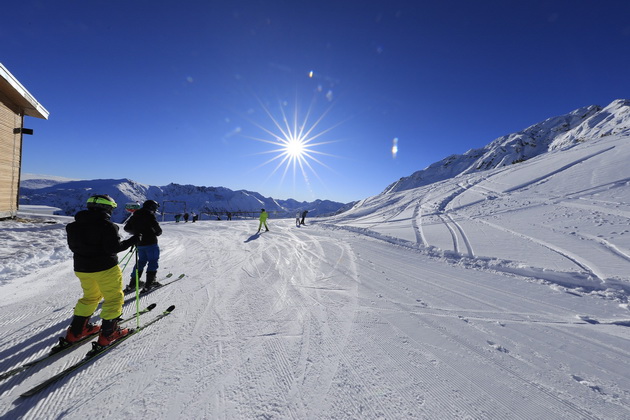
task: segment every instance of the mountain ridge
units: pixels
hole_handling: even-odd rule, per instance
[[[522,162],[548,152],[572,147],[590,139],[617,134],[630,133],[630,100],[618,99],[603,107],[596,105],[586,106],[560,116],[552,117],[528,127],[524,130],[499,137],[482,148],[471,149],[464,153],[451,155],[389,185],[381,194],[385,194],[407,190],[464,175]]]
[[[45,205],[61,209],[63,215],[70,216],[84,208],[88,197],[94,194],[108,194],[123,208],[128,203],[141,203],[148,199],[156,200],[161,206],[160,211],[163,215],[163,220],[173,220],[175,214],[184,212],[202,214],[201,218],[224,218],[227,212],[239,215],[253,216],[263,208],[277,217],[293,217],[296,212],[308,211],[310,216],[333,214],[348,204],[319,199],[311,202],[299,202],[293,199],[281,200],[263,196],[259,193],[245,190],[234,191],[224,187],[210,187],[171,183],[165,186],[154,186],[143,184],[127,178],[119,179],[69,180],[57,177],[49,179],[27,173],[20,185],[20,205]],[[121,222],[129,215],[119,209],[112,216],[114,221]]]

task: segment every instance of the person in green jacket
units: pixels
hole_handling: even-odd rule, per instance
[[[263,225],[265,226],[265,231],[269,231],[266,220],[267,220],[268,216],[268,214],[265,210],[264,207],[262,210],[261,208],[261,213],[259,219],[259,227],[257,233],[259,233]]]

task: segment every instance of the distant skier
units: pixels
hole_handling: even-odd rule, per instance
[[[261,208],[261,213],[259,217],[259,227],[257,233],[260,233],[260,231],[263,225],[264,225],[265,229],[265,231],[269,231],[266,221],[269,215],[268,214],[265,210],[264,207],[262,210]]]
[[[189,218],[189,215],[186,211],[183,216],[185,223],[187,223]]]
[[[305,225],[305,220],[307,213],[308,215],[308,210],[304,210],[306,211],[303,211],[302,215],[302,219],[301,220],[300,225]]]
[[[299,227],[300,225],[300,221],[301,213],[298,211],[296,214],[296,227]]]
[[[159,209],[159,204],[153,200],[148,200],[143,203],[142,208],[136,211],[128,222],[124,225],[124,230],[129,233],[142,235],[142,239],[138,244],[137,250],[138,254],[138,264],[133,268],[128,286],[125,289],[126,294],[136,289],[136,270],[138,270],[137,275],[140,278],[146,265],[147,266],[146,279],[144,286],[145,291],[162,285],[156,281],[157,270],[159,265],[160,250],[158,244],[158,236],[162,235],[162,230],[154,213]]]
[[[182,215],[181,214],[177,214],[174,216],[176,223],[179,223],[181,219]]]
[[[121,316],[124,297],[122,290],[122,273],[118,263],[118,253],[138,244],[141,238],[137,234],[122,242],[118,233],[119,227],[110,220],[113,211],[118,205],[109,195],[93,195],[87,201],[87,210],[79,211],[75,216],[75,221],[66,226],[68,244],[73,254],[75,276],[79,278],[83,292],[83,297],[79,299],[74,309],[74,316],[64,340],[68,343],[76,342],[87,336],[100,332],[97,343],[103,347],[130,333],[127,328],[117,326]],[[100,303],[103,298],[100,316],[103,322],[100,326],[89,323],[90,318]]]

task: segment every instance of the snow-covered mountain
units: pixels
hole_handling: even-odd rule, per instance
[[[565,115],[554,117],[533,125],[520,132],[509,134],[498,138],[483,148],[472,149],[461,155],[452,155],[393,183],[385,189],[384,193],[398,192],[472,173],[519,163],[550,151],[568,148],[589,140],[616,134],[630,133],[630,100],[620,99],[603,108],[596,105],[580,108]]]
[[[77,179],[48,175],[21,173],[21,185],[28,185],[32,189],[39,189],[55,185],[60,183],[73,181],[77,181]]]
[[[121,222],[129,215],[121,209],[128,203],[141,203],[148,199],[159,201],[165,220],[173,220],[175,214],[187,212],[201,214],[201,219],[224,217],[228,211],[238,216],[253,216],[259,213],[261,208],[265,208],[271,214],[278,217],[292,217],[298,211],[308,210],[310,216],[318,216],[337,212],[344,204],[326,200],[318,200],[311,202],[299,202],[293,199],[281,200],[265,197],[258,193],[244,190],[235,191],[222,187],[210,187],[174,184],[159,187],[142,184],[129,179],[71,180],[53,177],[28,175],[24,175],[20,188],[20,205],[43,205],[61,208],[63,215],[72,215],[84,208],[87,198],[94,194],[110,194],[121,208],[113,214],[114,221]]]

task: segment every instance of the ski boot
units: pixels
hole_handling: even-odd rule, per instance
[[[136,286],[135,279],[128,285],[123,290],[123,292],[125,295],[136,291]],[[142,289],[145,284],[145,282],[141,281],[139,281],[138,284],[139,289],[142,290]]]
[[[157,271],[147,271],[146,276],[146,282],[143,289],[143,292],[147,292],[151,290],[162,286],[162,284],[156,281]]]
[[[103,320],[102,325],[99,337],[96,344],[101,347],[106,347],[110,345],[114,342],[127,335],[132,331],[127,328],[122,328],[118,326],[120,318],[109,320]]]
[[[128,285],[123,289],[123,293],[126,294],[133,292],[136,290],[136,281],[135,272],[132,272],[132,276],[131,277]],[[139,289],[140,287],[141,290],[145,283],[144,282],[139,280]],[[142,275],[142,271],[138,271],[138,280]]]
[[[54,352],[58,351],[87,337],[98,333],[102,326],[89,323],[90,316],[82,316],[74,315],[65,337],[60,337],[60,343],[51,349]]]

